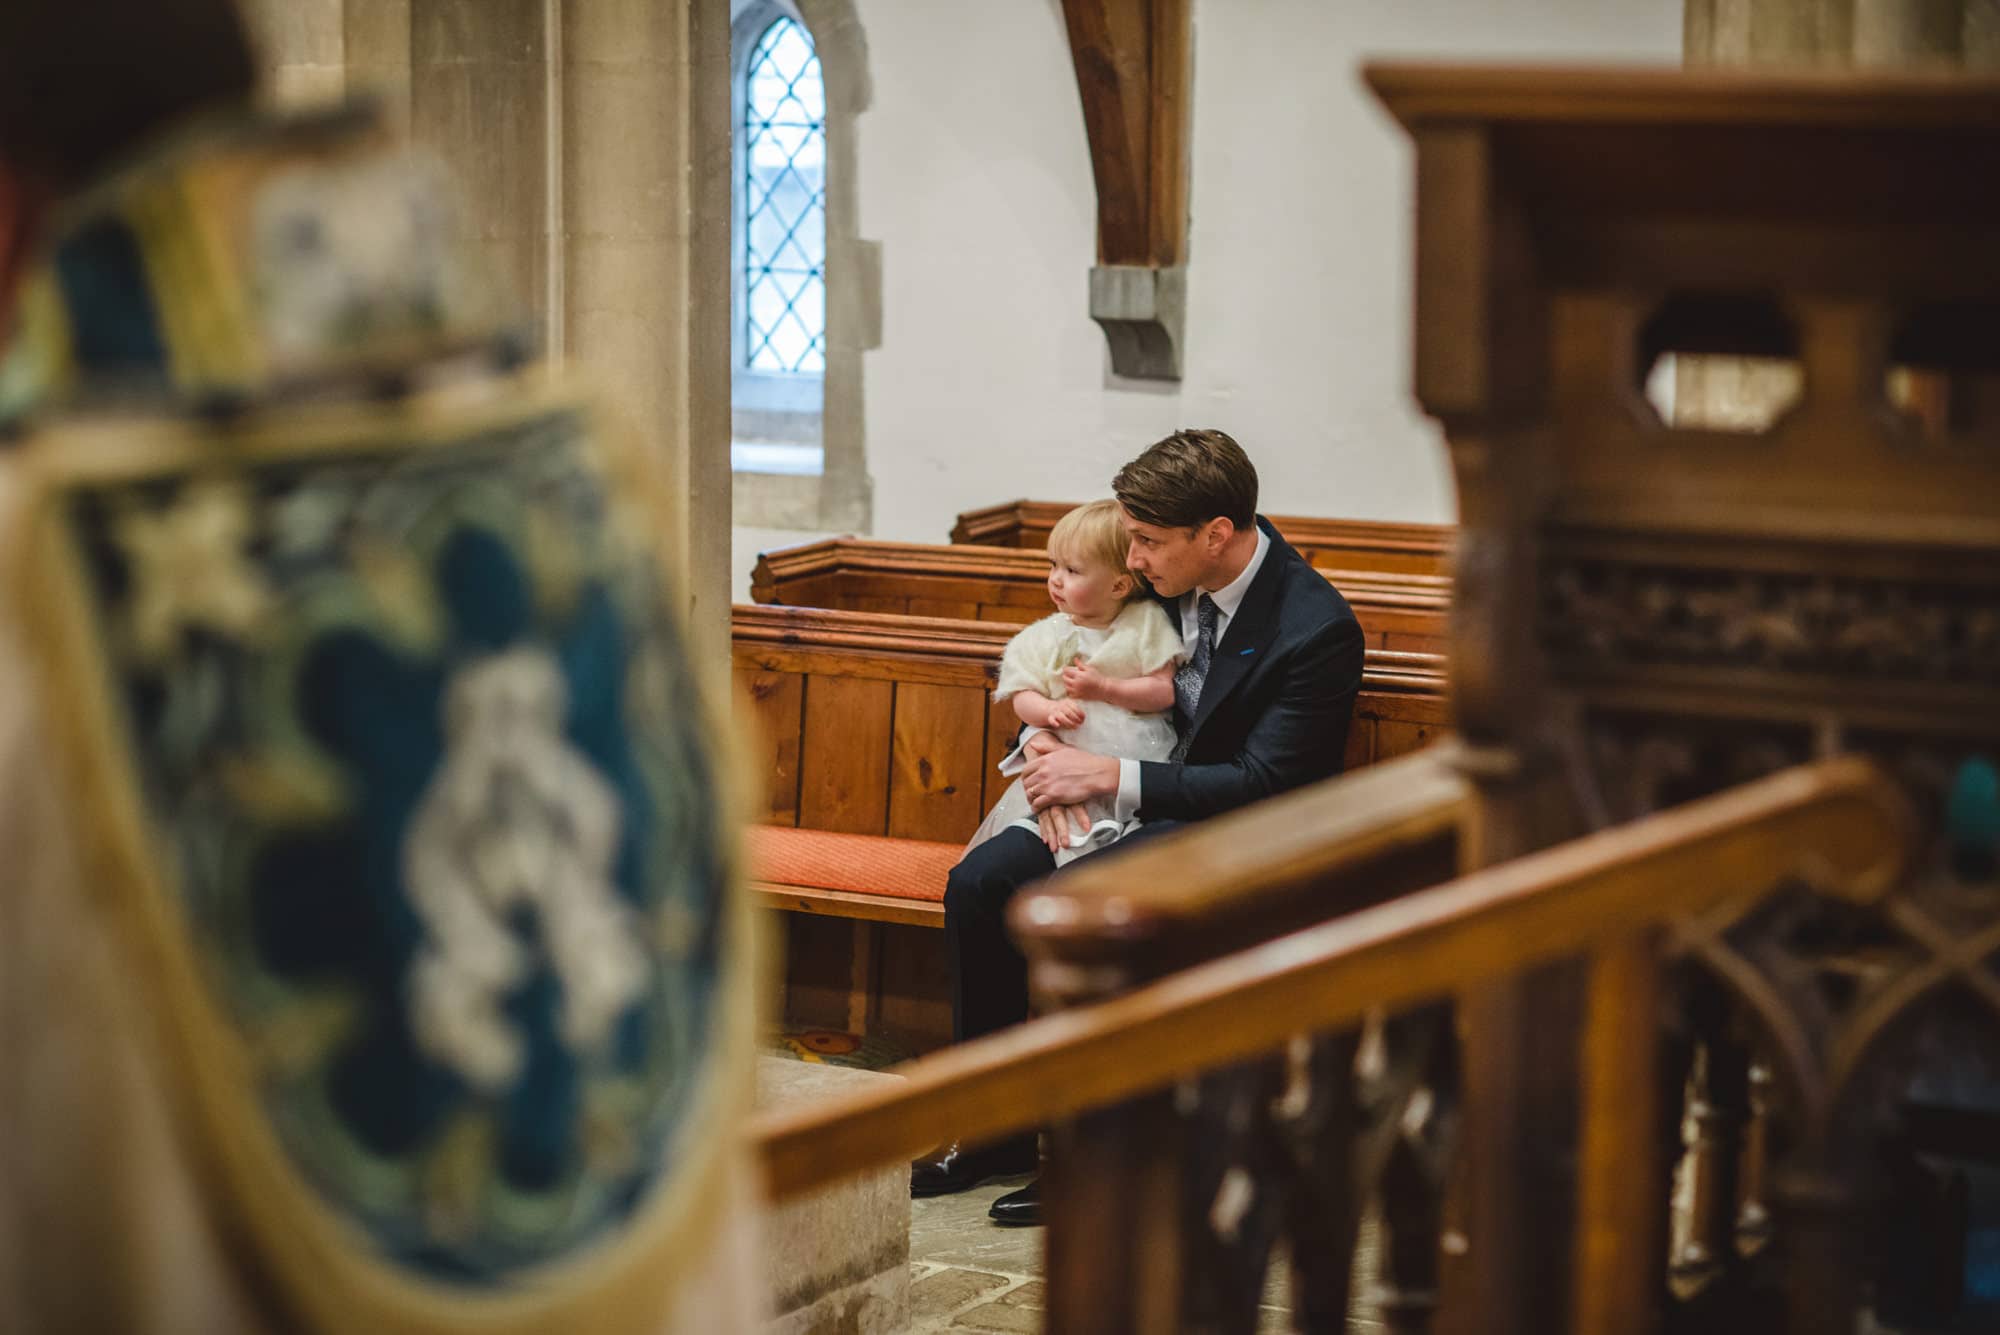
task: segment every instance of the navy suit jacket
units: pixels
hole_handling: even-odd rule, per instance
[[[1361,629],[1344,597],[1261,517],[1256,521],[1271,541],[1266,557],[1216,646],[1193,720],[1176,716],[1176,726],[1188,741],[1184,763],[1141,762],[1141,820],[1198,820],[1337,774],[1343,767],[1346,738],[1363,671],[1364,643]],[[1162,600],[1179,627],[1178,600]]]

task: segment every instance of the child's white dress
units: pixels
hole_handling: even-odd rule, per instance
[[[1001,702],[1026,689],[1053,699],[1065,698],[1061,672],[1078,656],[1106,677],[1120,679],[1144,676],[1185,657],[1184,641],[1163,608],[1151,599],[1137,599],[1127,604],[1107,629],[1077,625],[1068,614],[1059,612],[1025,627],[1010,640],[1004,651],[994,698]],[[1176,742],[1170,710],[1143,716],[1104,701],[1084,701],[1085,720],[1079,727],[1057,731],[1058,738],[1089,752],[1125,759],[1165,761]],[[1085,805],[1092,826],[1054,856],[1058,867],[1119,838],[1127,829],[1116,820],[1114,797],[1106,796]],[[1015,824],[1039,834],[1039,827],[1019,779],[1015,780],[980,826],[967,847],[977,845]],[[1003,774],[1017,774],[1025,760],[1018,749],[999,766]]]

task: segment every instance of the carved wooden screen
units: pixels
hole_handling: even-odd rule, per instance
[[[2000,884],[1992,877],[1992,762],[2000,753],[2000,142],[2000,84],[1393,68],[1369,76],[1417,145],[1417,392],[1447,429],[1461,493],[1452,662],[1455,708],[1478,798],[1468,862],[1491,863],[1817,756],[1863,750],[1904,779],[1931,825],[1924,869],[1886,903],[1867,911],[1797,890],[1748,915],[1693,924],[1668,943],[1660,1087],[1577,1088],[1571,1036],[1657,981],[1550,976],[1465,998],[1464,1244],[1445,1256],[1447,1290],[1494,1297],[1487,1330],[1571,1305],[1572,1134],[1592,1118],[1647,1119],[1637,1101],[1657,1095],[1665,1145],[1630,1168],[1656,1177],[1660,1265],[1633,1301],[1688,1329],[1850,1329],[1860,1308],[1891,1324],[1977,1323],[2000,1296],[2000,1263],[1980,1260],[1983,1188],[2000,1148]],[[1662,403],[1671,355],[1759,357],[1740,412]],[[1682,1160],[1671,1219],[1667,1167]]]

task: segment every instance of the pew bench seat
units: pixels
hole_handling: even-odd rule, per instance
[[[776,910],[907,925],[943,928],[946,875],[964,852],[962,844],[883,836],[837,833],[805,828],[753,826],[748,835],[750,886],[759,903]]]

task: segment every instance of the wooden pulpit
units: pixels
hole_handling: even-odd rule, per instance
[[[1459,847],[1467,869],[1497,863],[1821,756],[1865,752],[1906,786],[1923,826],[1919,868],[1887,897],[1860,903],[1807,889],[1462,995],[1458,1019],[1465,1117],[1442,1257],[1446,1325],[1465,1331],[1700,1329],[1852,1330],[1861,1309],[1894,1327],[1972,1329],[1986,1277],[1964,1254],[1980,1176],[2000,1157],[2000,882],[1993,877],[1993,767],[2000,741],[2000,82],[1378,65],[1365,78],[1414,140],[1416,184],[1415,394],[1448,436],[1461,505],[1449,664],[1473,811]]]

